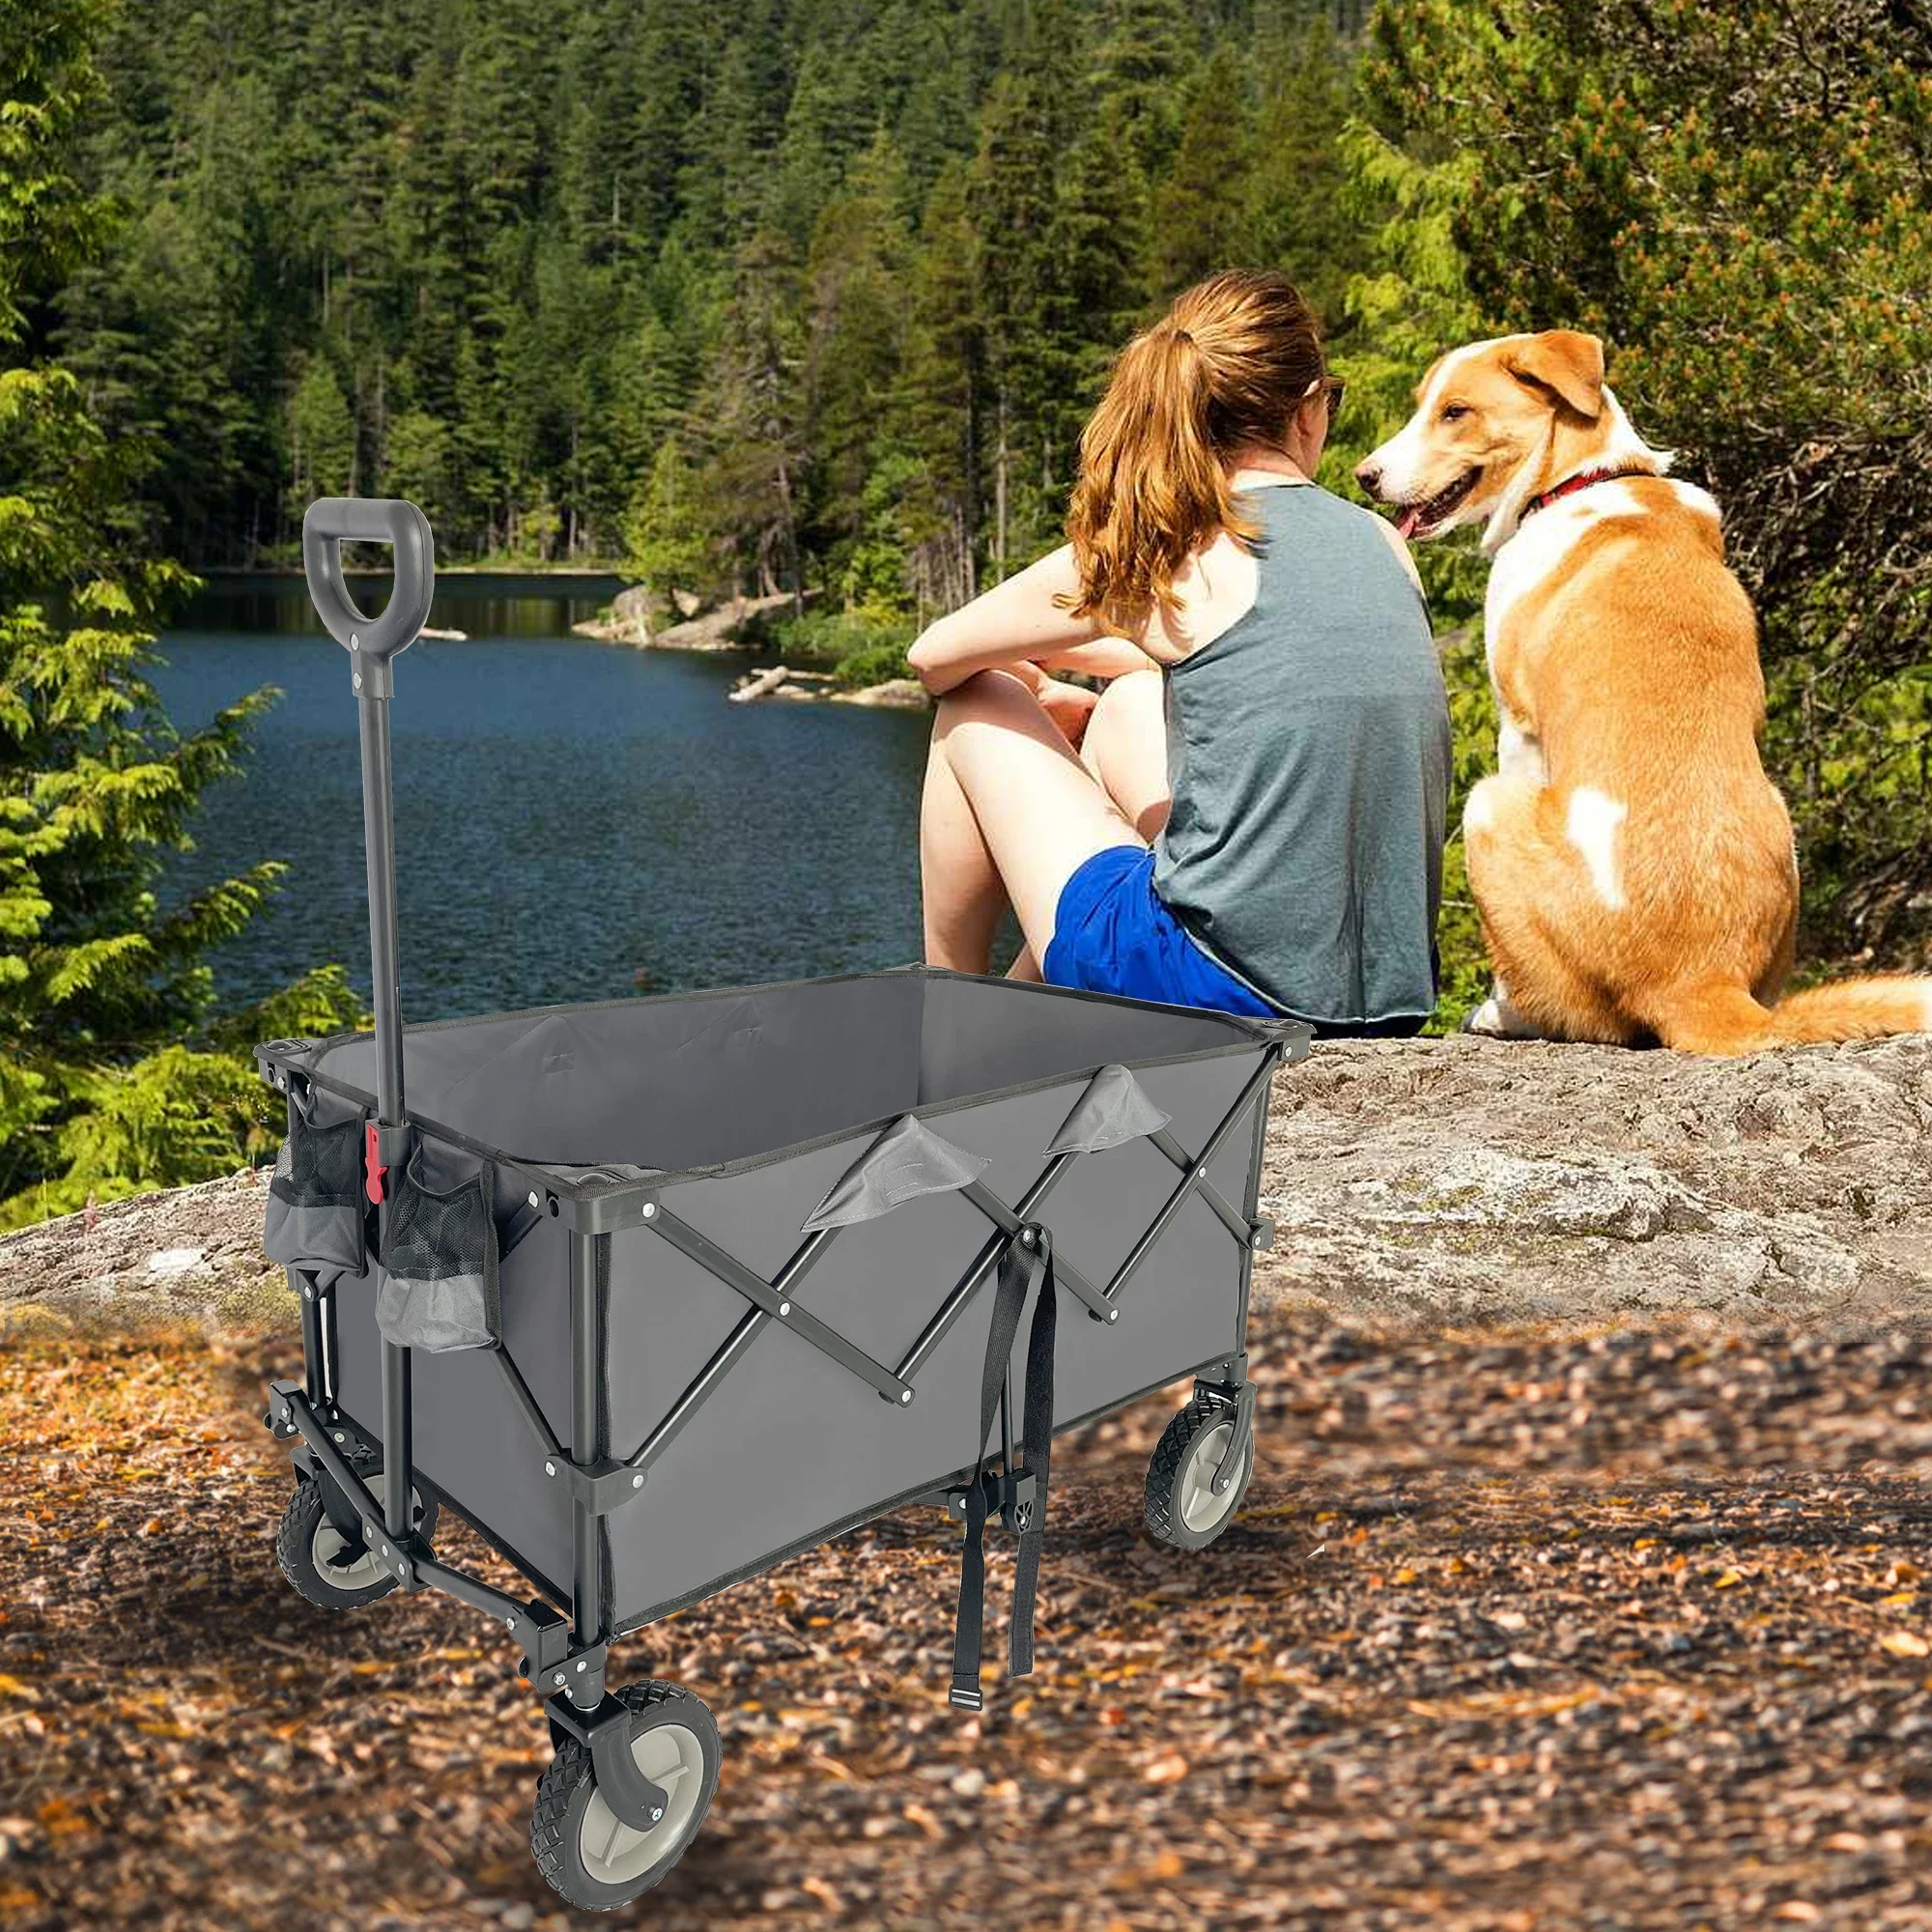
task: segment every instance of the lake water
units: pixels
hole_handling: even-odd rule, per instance
[[[916,814],[928,721],[923,715],[780,701],[729,706],[724,694],[749,658],[644,652],[571,638],[568,627],[611,599],[615,582],[443,577],[430,622],[469,633],[469,642],[419,640],[397,661],[392,707],[404,1014],[412,1020],[700,986],[740,984],[905,963],[920,952]],[[257,727],[248,771],[206,793],[193,851],[170,875],[174,895],[269,858],[290,866],[281,894],[214,965],[224,1000],[259,997],[322,962],[342,962],[367,997],[369,967],[356,724],[347,654],[321,631],[298,580],[242,580],[212,586],[165,636],[156,685],[177,726],[189,730],[248,691],[273,684],[285,694]]]

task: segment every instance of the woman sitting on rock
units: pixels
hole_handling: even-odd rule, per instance
[[[921,834],[926,956],[932,965],[984,973],[999,917],[1011,904],[1026,943],[1012,973],[1070,987],[1251,1015],[1293,1015],[1333,1033],[1414,1033],[1431,1011],[1450,750],[1444,687],[1415,570],[1391,526],[1312,483],[1342,385],[1325,372],[1314,314],[1281,275],[1228,271],[1198,285],[1124,351],[1083,436],[1066,545],[927,629],[910,654],[923,682],[940,697],[923,800]],[[1058,669],[1110,680],[1101,696],[1049,675]]]

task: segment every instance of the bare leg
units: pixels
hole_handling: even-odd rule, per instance
[[[987,671],[969,679],[940,702],[921,815],[927,962],[965,971],[985,972],[995,926],[1005,903],[1011,902],[1035,966],[1045,955],[1061,891],[1076,868],[1100,849],[1143,843],[1024,686],[1005,673]]]
[[[936,722],[922,796],[920,840],[925,960],[928,964],[964,972],[986,973],[995,932],[1008,904],[1007,894],[971,807],[948,758],[942,729],[950,697],[940,705],[940,722]]]
[[[1158,670],[1134,671],[1113,681],[1103,693],[1088,724],[1081,750],[1082,761],[1122,814],[1150,843],[1165,824],[1171,803],[1167,767],[1163,678]]]

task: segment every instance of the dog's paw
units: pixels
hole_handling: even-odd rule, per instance
[[[1463,1032],[1499,1039],[1527,1039],[1541,1037],[1541,1034],[1519,1014],[1504,996],[1493,995],[1468,1014],[1463,1024]]]

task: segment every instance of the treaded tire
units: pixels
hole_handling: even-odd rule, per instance
[[[649,1680],[621,1688],[612,1694],[633,1712],[632,1746],[641,1769],[664,1788],[671,1801],[670,1816],[651,1831],[640,1834],[617,1824],[597,1795],[591,1751],[575,1738],[564,1737],[538,1782],[530,1831],[532,1854],[543,1876],[572,1906],[590,1911],[611,1910],[631,1902],[663,1880],[696,1836],[716,1789],[722,1754],[718,1731],[709,1710],[692,1691],[666,1680]]]
[[[350,1553],[348,1562],[334,1560],[349,1552],[327,1516],[321,1482],[301,1477],[277,1527],[274,1544],[277,1562],[288,1581],[302,1598],[321,1608],[339,1610],[361,1606],[386,1596],[397,1587],[396,1579],[364,1552]],[[415,1530],[426,1539],[434,1533],[439,1510],[434,1498],[425,1499],[416,1492]],[[356,1472],[381,1497],[381,1469],[357,1466]]]
[[[1151,1533],[1168,1544],[1185,1549],[1201,1549],[1215,1540],[1235,1518],[1254,1472],[1254,1443],[1252,1430],[1242,1450],[1242,1464],[1231,1488],[1219,1498],[1208,1491],[1236,1420],[1232,1406],[1205,1394],[1197,1394],[1167,1425],[1150,1463],[1146,1485],[1145,1521]]]

